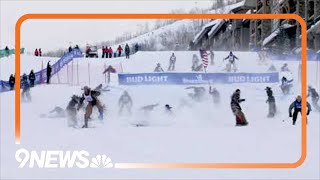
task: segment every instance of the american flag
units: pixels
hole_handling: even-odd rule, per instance
[[[208,61],[208,54],[206,50],[200,49],[200,54],[204,68],[207,68],[209,62]]]

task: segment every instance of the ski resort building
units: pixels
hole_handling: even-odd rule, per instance
[[[200,32],[196,35],[193,41],[194,46],[197,47],[207,48],[212,48],[218,50],[249,50],[250,30],[250,20],[243,20],[221,19],[215,19],[210,22],[204,26]],[[247,1],[242,1],[238,3],[225,7],[225,11],[222,13],[237,13],[241,14],[246,13],[251,13],[256,6],[254,1],[246,0]]]
[[[258,23],[253,24],[253,30],[251,42],[257,47],[266,47],[279,50],[283,52],[292,50],[296,47],[300,47],[301,39],[301,28],[298,22],[294,20],[290,19],[274,19],[269,22],[267,20],[264,24],[260,25],[259,20],[255,21]],[[260,13],[265,12],[291,14],[296,14],[304,18],[307,24],[308,30],[308,48],[316,51],[320,49],[320,26],[319,22],[320,18],[320,0],[282,0],[280,1],[265,1],[257,4],[257,10],[256,12]]]
[[[301,41],[301,28],[298,22],[292,19],[252,20],[245,19],[241,20],[221,19],[213,20],[204,26],[200,32],[196,35],[193,41],[194,47],[195,48],[203,47],[201,48],[220,50],[239,50],[260,49],[265,47],[274,51],[285,52],[289,52],[293,50],[299,51]],[[245,0],[238,3],[228,6],[226,13],[245,13],[249,14],[254,13],[260,14],[279,13],[297,14],[306,20],[308,29],[308,48],[317,52],[320,48],[320,0],[281,0],[277,1],[267,0]]]

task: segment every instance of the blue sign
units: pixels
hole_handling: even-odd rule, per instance
[[[78,49],[73,49],[71,52],[67,53],[59,59],[56,63],[51,66],[52,68],[51,76],[55,74],[60,71],[63,67],[63,66],[67,64],[73,60],[73,58],[77,58],[82,57],[82,52]],[[47,68],[35,73],[36,81],[35,79],[35,84],[39,84],[44,83],[47,77]],[[7,81],[2,81],[1,79],[0,84],[0,92],[2,92],[9,91],[10,89],[9,82]],[[23,78],[21,77],[20,77],[21,79]]]
[[[225,84],[238,83],[279,83],[279,75],[278,71],[273,73],[146,73],[124,74],[125,73],[118,74],[118,80],[120,85],[161,85],[159,84],[171,85],[175,84],[182,85],[203,84],[207,84],[210,80],[210,83],[221,83]]]

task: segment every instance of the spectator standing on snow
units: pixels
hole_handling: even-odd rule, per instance
[[[51,75],[52,69],[51,65],[50,64],[50,60],[47,64],[47,84],[51,83],[50,82]]]
[[[123,50],[120,44],[119,47],[117,49],[118,53],[118,57],[121,57],[121,54]]]
[[[42,56],[42,51],[40,47],[39,50],[39,56]]]
[[[130,52],[130,48],[128,44],[126,44],[125,49],[126,60],[127,59],[129,59]]]
[[[106,45],[105,49],[104,54],[105,52],[105,57],[108,58],[109,56],[109,49]]]
[[[34,53],[35,56],[39,56],[39,52],[37,48]]]
[[[9,56],[10,52],[9,48],[8,47],[7,45],[5,48],[5,52],[6,56]]]
[[[172,53],[171,58],[170,56],[168,71],[174,71],[175,70],[176,56],[175,57],[174,53]]]
[[[30,86],[33,87],[34,87],[35,81],[36,77],[35,79],[35,75],[32,69],[29,75]]]
[[[106,57],[105,56],[105,48],[106,47],[102,46],[102,58]]]
[[[135,52],[136,54],[139,50],[139,46],[137,42],[135,45]]]
[[[9,78],[9,82],[10,90],[13,90],[14,88],[15,82],[15,78],[13,74],[11,74]]]
[[[71,52],[72,51],[72,47],[70,46],[69,45],[68,52]]]
[[[112,58],[113,51],[111,47],[111,45],[108,50],[109,56],[109,58]]]

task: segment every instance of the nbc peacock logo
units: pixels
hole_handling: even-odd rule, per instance
[[[98,155],[95,156],[97,157],[93,157],[91,161],[90,166],[92,168],[112,168],[113,166],[113,164],[111,158],[110,158],[103,154],[103,155],[98,154]]]

